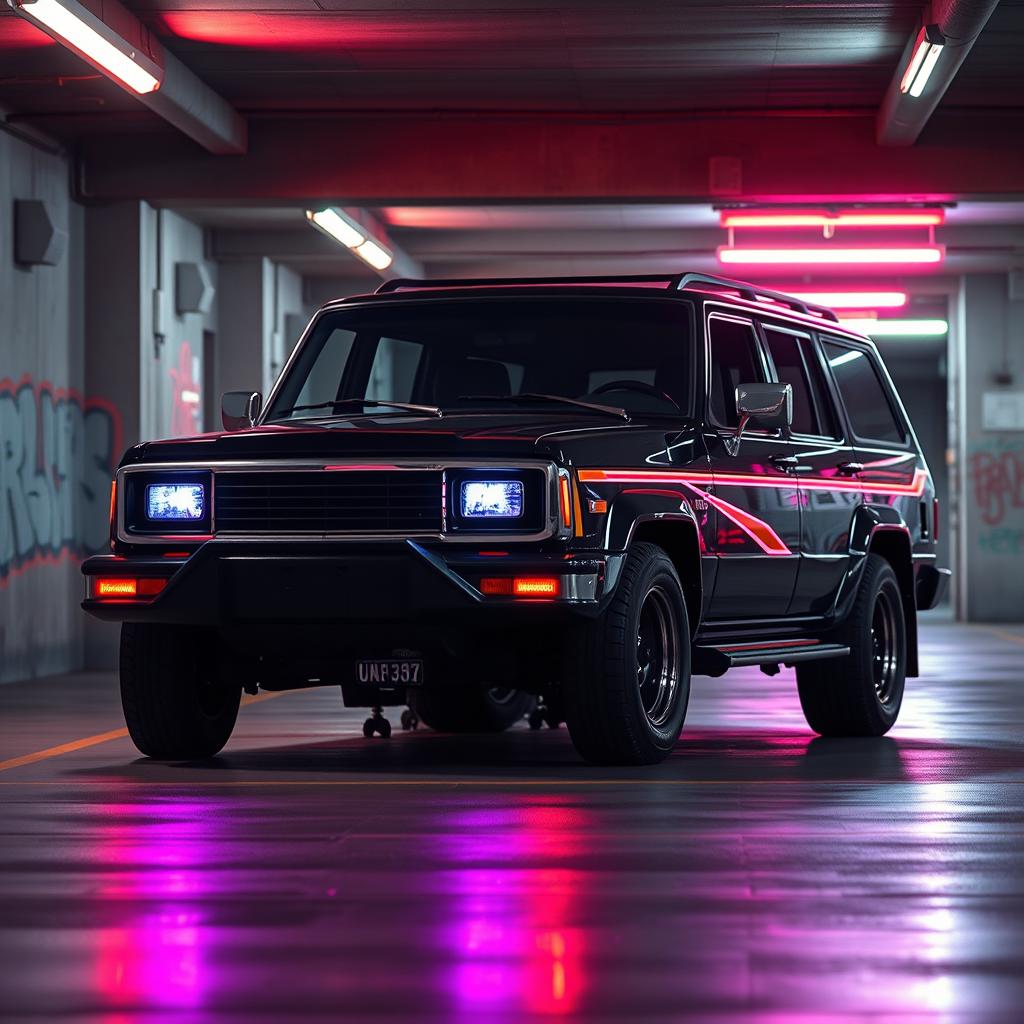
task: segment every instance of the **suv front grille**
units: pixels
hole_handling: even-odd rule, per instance
[[[442,473],[437,470],[420,470],[312,471],[217,473],[214,491],[214,520],[216,532],[269,533],[318,532],[363,533],[440,533],[442,525]]]

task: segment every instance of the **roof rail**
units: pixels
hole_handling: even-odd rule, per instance
[[[794,297],[737,280],[698,273],[684,273],[673,275],[618,275],[558,277],[440,279],[418,279],[396,278],[386,281],[377,288],[375,294],[392,293],[407,289],[422,290],[455,288],[621,284],[660,284],[669,290],[698,289],[702,287],[732,291],[751,303],[767,299],[803,314],[838,322],[836,314],[827,307],[806,303]]]
[[[749,283],[732,279],[697,273],[686,273],[679,276],[676,287],[680,290],[704,286],[737,292],[741,298],[755,303],[762,299],[768,299],[805,315],[815,315],[834,322],[840,322],[834,311],[824,306],[808,303],[786,294],[759,287]]]
[[[413,279],[397,278],[386,281],[377,288],[375,294],[389,293],[407,289],[436,289],[467,287],[498,287],[507,286],[599,284],[662,284],[669,290],[675,290],[679,275],[665,274],[661,275],[616,275],[594,276],[455,279]]]

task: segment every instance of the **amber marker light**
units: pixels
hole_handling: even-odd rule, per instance
[[[560,502],[562,522],[565,527],[571,527],[572,522],[571,515],[571,506],[569,484],[568,479],[564,476],[559,479],[560,489]]]

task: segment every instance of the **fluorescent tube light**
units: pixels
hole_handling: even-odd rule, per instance
[[[340,243],[350,249],[355,249],[366,241],[366,237],[354,226],[354,222],[331,207],[318,211],[307,211],[306,215],[309,221]]]
[[[382,245],[367,236],[365,228],[342,211],[332,208],[326,208],[318,211],[306,210],[306,216],[310,223],[346,247],[375,270],[382,271],[392,265],[393,257]]]
[[[845,326],[873,337],[940,337],[948,334],[948,322],[943,319],[841,319],[841,323]]]
[[[814,227],[888,227],[938,226],[944,222],[944,211],[940,209],[890,210],[854,210],[834,212],[809,210],[723,210],[719,218],[723,228],[791,228]]]
[[[929,246],[890,248],[843,248],[827,246],[812,248],[746,248],[725,246],[718,249],[718,258],[721,263],[731,265],[787,264],[812,266],[821,264],[842,265],[887,264],[937,264],[942,262],[945,249],[941,246]]]
[[[906,305],[909,296],[903,291],[850,291],[806,292],[782,287],[777,289],[803,301],[839,310],[846,309],[858,310],[900,308]]]
[[[915,98],[920,97],[933,71],[945,44],[945,39],[937,25],[929,25],[922,28],[915,42],[912,56],[900,83],[900,92]]]
[[[99,18],[73,0],[18,0],[16,9],[23,15],[37,23],[49,34],[120,83],[140,95],[159,89],[161,69],[151,60],[114,32]]]
[[[355,247],[353,251],[369,265],[374,269],[379,271],[387,269],[391,265],[393,257],[375,242],[369,239]]]

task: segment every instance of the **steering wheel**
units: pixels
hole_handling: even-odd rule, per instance
[[[669,403],[677,410],[681,411],[677,402],[667,393],[653,385],[640,381],[629,379],[620,379],[607,382],[594,389],[590,394],[595,396],[610,391],[619,391],[623,390],[632,391],[660,399]]]

